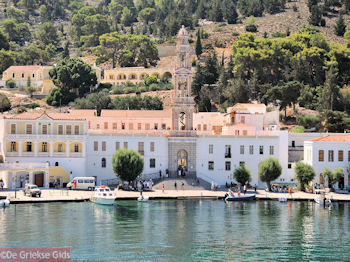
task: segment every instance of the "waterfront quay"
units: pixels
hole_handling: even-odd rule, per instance
[[[23,191],[16,191],[16,195],[14,191],[0,191],[0,197],[4,198],[9,196],[12,204],[33,203],[58,202],[74,202],[89,201],[94,192],[91,191],[58,189],[43,189],[41,197],[29,197],[24,195]],[[154,190],[143,192],[143,196],[148,196],[150,200],[169,199],[211,199],[215,200],[224,198],[226,191],[196,190],[165,190],[164,192],[161,190]],[[263,190],[257,190],[256,195],[256,200],[277,200],[280,198],[287,198],[288,201],[313,201],[315,196],[313,193],[296,192],[291,195],[287,193],[279,193],[267,192]],[[140,196],[140,192],[134,191],[125,191],[116,189],[114,192],[116,199],[116,201],[121,200],[136,200]],[[331,193],[327,193],[325,197],[331,198],[333,202],[350,202],[350,194]],[[246,193],[254,193],[254,191],[249,191]]]

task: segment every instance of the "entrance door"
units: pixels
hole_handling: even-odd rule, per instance
[[[44,173],[38,173],[40,174],[35,174],[35,184],[39,187],[43,187],[44,179]]]
[[[178,161],[178,169],[183,171],[187,171],[187,157],[188,155],[186,151],[184,150],[180,150],[178,153],[177,157]]]
[[[340,189],[343,189],[344,187],[344,177],[340,178],[338,185],[339,190]]]

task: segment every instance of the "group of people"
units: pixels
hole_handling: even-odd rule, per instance
[[[5,185],[4,181],[1,179],[0,180],[0,186],[1,190],[3,190]]]
[[[185,185],[183,181],[181,184],[181,189],[184,190],[184,185]],[[175,180],[174,185],[175,190],[177,190],[177,183]]]
[[[218,190],[219,186],[218,186],[217,182],[212,181],[211,186],[211,190],[214,191]]]

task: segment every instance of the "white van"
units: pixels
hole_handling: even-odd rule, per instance
[[[95,177],[75,177],[67,184],[67,188],[70,189],[78,189],[89,190],[94,190],[95,186]]]

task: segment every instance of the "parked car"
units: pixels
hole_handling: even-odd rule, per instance
[[[96,184],[95,181],[95,177],[75,177],[74,179],[67,184],[67,188],[70,189],[75,189],[90,190],[88,191],[94,190]]]
[[[31,184],[27,184],[25,185],[24,194],[27,195],[28,195],[32,197],[41,197],[41,191],[38,187],[37,185]]]

